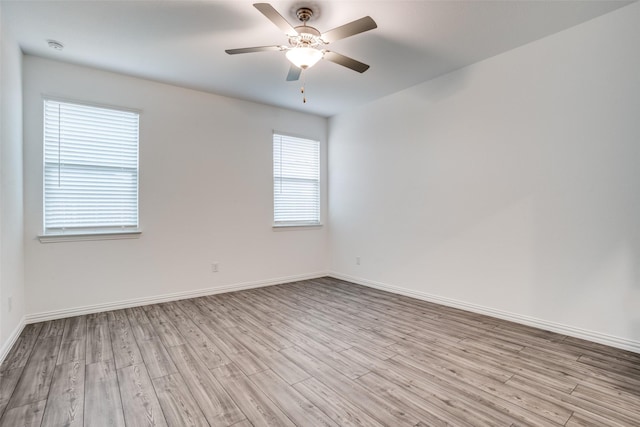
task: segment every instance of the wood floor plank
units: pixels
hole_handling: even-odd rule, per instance
[[[231,333],[227,330],[209,327],[204,330],[207,335],[228,357],[231,360],[247,375],[248,375],[268,369],[267,364],[248,349]]]
[[[250,334],[246,333],[239,329],[233,328],[228,328],[228,331],[232,334],[251,352],[263,361],[269,367],[284,379],[288,384],[293,384],[303,380],[309,378],[309,374],[278,352],[263,344]]]
[[[383,427],[383,424],[379,422],[355,405],[344,399],[331,389],[312,377],[293,386],[293,387],[312,403],[319,408],[340,426],[377,427]]]
[[[601,344],[572,337],[566,337],[562,342],[562,347],[566,349],[567,345],[581,354],[585,354],[605,358],[610,358],[612,363],[617,363],[617,361],[624,360],[636,364],[640,364],[640,353],[635,353],[628,351],[615,348]]]
[[[160,305],[154,304],[155,305],[144,306],[143,308],[150,322],[153,326],[155,331],[160,339],[166,347],[170,347],[185,344],[185,341],[178,330],[173,324],[166,314],[165,314]]]
[[[42,322],[37,322],[39,323],[34,323],[26,324],[23,330],[20,335],[21,336],[33,336],[38,337],[42,328],[45,324]]]
[[[304,321],[306,313],[293,306],[295,304],[287,304],[280,299],[270,301],[270,304],[279,310],[272,315],[280,321],[280,327],[284,326],[292,332],[305,337],[329,349],[329,351],[340,351],[351,347],[351,344],[343,341],[335,334],[331,334],[326,329],[318,327],[312,322]],[[281,313],[290,313],[298,319],[297,322],[287,324],[286,320]],[[258,288],[257,292],[263,293]]]
[[[201,300],[200,298],[192,300],[184,300],[176,301],[175,304],[184,313],[198,326],[207,325],[212,322],[217,324],[222,327],[237,327],[236,321],[238,319],[229,314],[230,310],[225,307],[223,310],[217,310],[218,307],[211,304],[208,305],[203,302],[197,303],[194,301]],[[206,300],[212,302],[216,300]]]
[[[86,316],[78,316],[64,319],[64,325],[62,337],[62,342],[72,341],[77,340],[84,340],[86,337]]]
[[[261,318],[268,326],[272,331],[281,336],[291,343],[308,351],[314,353],[323,353],[348,348],[349,346],[345,344],[339,344],[335,346],[331,339],[327,337],[322,337],[320,334],[312,336],[307,333],[311,332],[303,326],[299,327],[291,327],[295,324],[288,321],[286,315],[282,315],[282,309],[278,307],[274,308],[255,298],[251,300],[253,314],[262,311]],[[276,299],[269,299],[269,304],[276,304]]]
[[[48,338],[38,339],[36,344],[28,361],[24,368],[21,376],[10,400],[7,408],[14,408],[38,402],[47,398],[56,362],[61,340],[61,334]]]
[[[551,346],[546,348],[537,346],[536,347],[524,346],[518,353],[523,356],[529,355],[540,358],[545,359],[553,360],[562,363],[568,363],[575,362],[580,356],[579,354],[569,353],[563,351],[555,347]]]
[[[153,384],[168,425],[173,426],[209,427],[209,424],[190,392],[185,382],[179,374],[173,374],[151,380]]]
[[[603,425],[634,425],[639,417],[640,412],[637,412],[630,418],[621,412],[588,400],[581,399],[571,394],[564,393],[552,388],[545,387],[528,378],[515,376],[506,383],[509,385],[525,391],[530,394],[560,404],[573,411],[593,417],[600,418]]]
[[[108,323],[108,317],[107,313],[87,314],[87,325],[86,348],[86,363],[89,364],[111,360],[114,358]]]
[[[141,363],[142,361],[142,356],[132,333],[128,319],[124,310],[108,311],[108,322],[111,341],[116,368],[119,369]]]
[[[298,347],[291,347],[280,352],[307,371],[315,378],[342,398],[350,402],[383,424],[398,426],[413,426],[418,423],[419,419],[371,393],[364,388],[307,353]]]
[[[573,396],[578,398],[582,401],[587,401],[595,404],[599,407],[608,409],[616,413],[620,416],[624,416],[628,419],[633,419],[640,411],[640,406],[638,406],[638,402],[630,402],[627,400],[622,400],[609,394],[604,393],[600,390],[591,387],[579,386],[570,394]],[[640,423],[640,418],[637,419]]]
[[[38,337],[40,339],[44,339],[58,336],[62,336],[66,319],[58,319],[55,320],[44,322],[42,328]]]
[[[390,346],[393,350],[402,355],[413,359],[419,362],[428,364],[432,358],[449,361],[487,378],[500,382],[507,382],[513,375],[513,373],[507,372],[492,365],[481,363],[472,358],[468,358],[453,352],[448,352],[442,348],[436,346],[433,342],[426,344],[411,341],[407,341]]]
[[[0,366],[0,372],[24,367],[27,362],[37,340],[40,331],[43,326],[42,322],[34,325],[27,325],[21,334],[18,338]]]
[[[22,373],[22,368],[15,368],[15,369],[3,371],[0,371],[0,420],[2,416],[6,407],[7,406],[15,388]]]
[[[603,424],[602,419],[598,419],[592,415],[583,414],[585,413],[574,412],[570,419],[569,419],[565,425],[565,427],[602,427],[603,425],[607,425],[613,427],[621,427],[621,424]]]
[[[373,371],[382,377],[408,391],[418,395],[442,409],[450,411],[452,415],[467,421],[471,420],[479,425],[509,425],[513,424],[537,426],[552,426],[557,424],[546,418],[522,408],[518,405],[502,399],[494,393],[474,386],[453,376],[439,375],[433,372],[428,372],[402,362],[402,358],[398,357],[380,363]]]
[[[168,426],[147,371],[143,364],[135,364],[117,370],[117,374],[124,414],[124,418],[127,426],[150,426],[157,427]]]
[[[152,379],[172,374],[177,373],[177,370],[171,359],[167,350],[162,344],[159,339],[149,339],[151,340],[141,341],[138,344],[145,364]]]
[[[180,308],[176,303],[168,303],[163,305],[163,309],[188,344],[193,348],[210,370],[230,362],[226,354],[215,345],[208,337]]]
[[[131,328],[136,340],[139,344],[144,341],[155,339],[160,339],[157,332],[147,316],[145,310],[141,307],[134,307],[125,309]]]
[[[214,375],[237,404],[252,424],[257,427],[264,426],[288,426],[292,427],[296,425],[256,386],[245,375],[238,367],[232,363],[212,370]]]
[[[452,367],[449,375],[437,370],[431,372],[422,364],[417,368],[410,359],[399,356],[384,362],[384,367],[373,369],[382,376],[393,379],[386,374],[390,372],[396,372],[407,378],[415,378],[410,381],[411,386],[424,389],[428,393],[435,391],[443,391],[445,396],[449,396],[453,399],[458,399],[471,403],[466,409],[477,414],[478,418],[487,419],[493,418],[499,420],[490,424],[507,425],[514,423],[518,425],[549,426],[557,424],[544,417],[526,410],[515,403],[507,401],[487,391],[478,388],[464,379],[464,372]]]
[[[168,350],[176,366],[186,383],[190,391],[198,403],[208,421],[212,425],[228,426],[243,420],[245,416],[218,381],[197,356],[195,352],[188,346],[183,345],[169,348]]]
[[[266,370],[250,376],[251,381],[255,383],[270,399],[276,403],[285,414],[295,423],[298,425],[338,426],[331,419],[308,400],[294,388],[287,383],[270,370]]]
[[[76,361],[80,361],[85,362],[86,348],[86,341],[82,339],[67,341],[62,340],[59,351],[57,361],[57,365],[63,364]]]
[[[353,358],[365,364],[377,375],[407,391],[414,394],[436,406],[439,410],[443,410],[458,418],[465,420],[472,420],[479,425],[509,425],[513,422],[518,420],[502,409],[502,405],[491,402],[492,398],[490,394],[477,389],[469,384],[465,383],[460,384],[460,388],[456,388],[457,384],[450,378],[441,378],[396,362],[395,358],[383,361],[368,357],[355,348],[342,353],[347,357]],[[365,356],[364,360],[357,356]],[[457,393],[450,392],[455,389]]]
[[[226,305],[225,307],[224,299],[219,294],[214,296],[210,296],[193,299],[192,301],[195,306],[201,312],[204,317],[209,319],[218,325],[223,328],[232,327],[236,326],[235,321],[229,316],[230,310]]]
[[[245,308],[242,312],[242,316],[235,318],[234,326],[242,329],[246,333],[250,331],[252,333],[258,338],[273,349],[277,351],[286,348],[292,347],[294,344],[288,340],[268,328],[257,318],[253,316],[252,310],[246,310],[246,305],[244,308],[241,303],[233,299],[229,302],[239,309]]]
[[[349,312],[369,321],[375,323],[379,323],[383,322],[406,332],[412,332],[416,330],[416,326],[402,316],[397,316],[383,307],[379,307],[375,300],[368,299],[374,304],[368,304],[363,300],[368,298],[363,294],[353,294],[350,292],[345,292],[339,287],[334,290],[324,289],[313,289],[322,294],[321,301],[328,297],[331,305],[339,309],[343,309],[346,307]]]
[[[568,365],[566,370],[575,376],[581,376],[582,382],[597,387],[610,388],[629,392],[635,394],[637,390],[640,390],[640,374],[636,373],[624,366],[620,366],[617,371],[601,366],[585,365],[579,361]]]
[[[582,380],[592,376],[593,372],[579,363],[574,363],[558,362],[549,358],[543,358],[533,355],[529,355],[525,357],[516,352],[502,350],[493,346],[489,343],[481,342],[476,339],[468,339],[463,343],[458,343],[454,346],[460,350],[471,350],[498,363],[503,363],[517,367],[518,372],[523,369],[536,374],[550,378],[554,378],[561,381],[566,385],[573,388]]]
[[[48,399],[46,405],[42,422],[44,426],[52,426],[79,427],[83,426],[84,420],[83,410],[84,406],[85,365],[84,360],[57,365],[53,377]]]
[[[210,322],[202,321],[198,326],[207,338],[219,349],[226,355],[228,360],[233,359],[234,363],[247,375],[262,371],[268,368],[264,363],[244,346],[233,334],[229,332],[228,328],[222,328],[214,322]]]
[[[134,307],[131,307],[124,309],[131,324],[136,323],[149,323],[150,321],[149,317],[148,317],[146,312],[147,306],[138,306]]]
[[[374,372],[371,372],[358,378],[355,382],[363,386],[390,403],[397,408],[405,412],[412,414],[419,420],[426,421],[435,425],[437,424],[473,427],[474,425],[471,421],[456,417],[453,413],[447,411],[440,408],[430,399],[422,399],[387,380]]]
[[[332,352],[323,354],[323,361],[336,370],[351,379],[355,379],[369,372],[369,369],[353,359],[344,356],[343,352]]]
[[[326,319],[323,313],[319,313],[310,306],[306,306],[311,308],[304,310],[304,314],[298,315],[299,323],[307,327],[316,336],[316,329],[321,329],[325,335],[331,341],[338,342],[342,345],[335,350],[340,351],[353,346],[357,346],[370,349],[375,353],[383,355],[386,359],[395,355],[388,350],[383,348],[393,343],[385,343],[381,346],[378,342],[365,338],[363,335],[355,333],[354,328],[345,327],[343,324],[332,319]],[[294,298],[290,298],[288,294],[279,298],[279,302],[285,300],[289,301],[294,300],[288,307],[300,307],[301,301]]]
[[[86,365],[85,384],[84,426],[109,427],[124,427],[125,425],[123,409],[114,361],[111,359]]]
[[[449,392],[468,397],[487,408],[508,415],[521,423],[539,426],[558,425],[559,422],[567,419],[571,412],[565,406],[547,402],[544,411],[538,412],[527,410],[533,406],[525,401],[522,405],[519,400],[520,396],[514,392],[513,397],[500,389],[500,383],[476,375],[471,371],[452,365],[448,365],[435,361],[431,364],[417,363],[413,359],[403,356],[399,356],[389,360],[388,364],[397,370],[411,373],[417,375],[448,388]],[[527,393],[525,396],[538,398],[538,402],[545,402],[545,400]]]
[[[601,405],[606,405],[612,408],[616,406],[640,412],[640,399],[638,399],[638,395],[640,392],[640,388],[638,388],[638,393],[634,393],[620,390],[614,387],[604,387],[600,385],[595,385],[587,382],[583,384],[579,384],[572,392],[571,395],[581,398],[585,396],[585,400],[593,401],[595,399]],[[586,395],[591,395],[587,399]]]
[[[46,402],[46,399],[33,403],[7,410],[3,417],[0,420],[0,427],[37,427],[41,426],[43,414]]]
[[[321,353],[327,353],[335,350],[323,342],[297,330],[282,322],[275,322],[268,327],[278,334],[284,337],[296,346],[314,354]]]

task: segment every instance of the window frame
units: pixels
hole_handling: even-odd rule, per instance
[[[128,239],[140,238],[141,233],[140,220],[140,130],[141,110],[118,106],[102,104],[47,95],[42,95],[42,102],[42,161],[42,209],[41,213],[42,225],[42,233],[36,237],[43,243],[50,243],[72,241],[101,240]],[[51,102],[83,107],[95,108],[127,113],[132,113],[137,116],[136,133],[135,162],[135,204],[136,210],[135,219],[136,225],[95,226],[66,228],[62,227],[47,227],[47,218],[46,201],[47,197],[46,178],[47,163],[46,150],[46,128],[47,124],[46,111],[47,102]],[[104,168],[103,166],[87,164],[98,168]]]
[[[323,144],[319,138],[314,138],[275,130],[272,132],[271,149],[272,173],[272,228],[275,230],[298,229],[311,229],[323,226]],[[317,144],[317,217],[318,221],[276,221],[276,177],[275,154],[275,139],[277,136],[288,138],[303,140]]]

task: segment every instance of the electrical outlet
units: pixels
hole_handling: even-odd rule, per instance
[[[218,263],[216,262],[211,264],[211,269],[212,273],[217,273],[219,271],[218,268]]]
[[[12,297],[8,297],[7,301],[8,303],[8,312],[11,312],[12,310]]]
[[[356,258],[356,265],[360,265],[361,263],[361,259],[358,255]]]

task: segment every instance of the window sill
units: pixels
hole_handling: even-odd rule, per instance
[[[284,224],[273,224],[272,228],[275,231],[282,231],[296,229],[315,229],[323,227],[322,223],[297,224],[293,223],[289,224]]]
[[[92,233],[64,234],[57,234],[41,235],[37,236],[41,243],[53,243],[77,241],[87,241],[108,240],[131,239],[138,239],[142,232],[140,231],[126,231],[122,232],[114,232]]]

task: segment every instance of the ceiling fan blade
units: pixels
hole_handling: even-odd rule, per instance
[[[326,51],[324,55],[324,59],[328,60],[335,63],[351,69],[360,73],[365,72],[370,66],[349,57],[330,51]]]
[[[258,47],[254,47],[234,49],[229,49],[225,50],[226,53],[231,55],[257,52],[270,51],[281,51],[286,48],[283,46],[262,46]]]
[[[302,73],[302,69],[292,64],[291,64],[286,80],[287,81],[297,81]]]
[[[377,24],[375,22],[370,16],[367,16],[351,22],[323,33],[321,37],[326,43],[330,43],[342,39],[364,32],[377,28]]]
[[[290,23],[281,15],[268,3],[255,3],[253,6],[257,9],[266,17],[285,33],[289,36],[296,36],[298,33]]]

